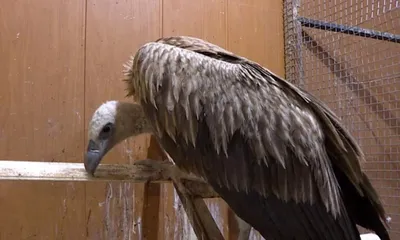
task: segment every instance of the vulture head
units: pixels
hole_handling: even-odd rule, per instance
[[[88,144],[84,164],[86,171],[93,176],[95,171],[102,159],[107,153],[111,149],[117,144],[123,140],[131,136],[149,132],[150,130],[150,126],[145,118],[142,108],[139,104],[114,101],[108,101],[99,106],[94,113],[89,123],[88,130]],[[136,119],[133,122],[132,119]]]

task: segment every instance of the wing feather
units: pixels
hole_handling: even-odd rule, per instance
[[[361,195],[366,193],[383,217],[384,213],[378,197],[372,186],[366,184],[359,162],[363,157],[361,150],[349,133],[342,127],[339,120],[323,103],[257,64],[246,59],[235,55],[217,46],[198,39],[187,37],[162,39],[143,45],[129,64],[132,68],[126,72],[129,93],[143,105],[151,122],[155,124],[157,137],[179,167],[206,178],[219,193],[228,197],[236,191],[235,199],[242,191],[253,196],[261,196],[269,199],[270,206],[260,203],[266,209],[270,209],[269,214],[273,215],[273,205],[282,206],[274,198],[287,203],[300,204],[300,209],[292,211],[310,216],[312,225],[318,225],[323,215],[320,205],[335,218],[342,218],[341,227],[342,231],[352,231],[350,221],[345,213],[342,199],[334,171],[338,167],[351,182]],[[240,206],[236,206],[237,210],[246,216],[246,211],[240,211]],[[290,210],[276,210],[278,215],[285,211]],[[315,209],[309,209],[315,204]]]
[[[238,130],[256,156],[256,164],[269,166],[273,164],[282,168],[282,174],[277,174],[278,168],[265,168],[261,174],[273,178],[268,182],[264,182],[264,178],[259,179],[260,190],[264,195],[271,191],[285,200],[294,199],[301,199],[307,195],[310,202],[315,195],[312,193],[301,193],[288,181],[294,181],[285,169],[289,163],[295,169],[305,169],[296,181],[311,181],[307,185],[318,187],[318,193],[323,199],[328,209],[336,214],[340,208],[339,193],[330,162],[323,146],[324,136],[314,113],[304,102],[285,93],[285,90],[276,79],[269,76],[262,76],[263,72],[259,71],[242,59],[238,59],[238,63],[232,63],[209,57],[187,49],[157,42],[145,44],[134,57],[139,59],[134,67],[140,77],[135,79],[144,83],[135,83],[141,89],[137,97],[146,102],[157,96],[155,106],[158,110],[160,120],[159,124],[174,141],[180,136],[186,138],[190,135],[189,141],[194,147],[198,130],[194,126],[201,117],[211,133],[212,147],[217,155],[223,154],[230,155],[227,151],[229,140]],[[191,127],[183,128],[174,124],[175,111],[182,108],[188,117],[188,122]],[[229,188],[235,188],[231,181],[225,181],[225,173],[221,172],[220,183],[225,182]],[[288,151],[292,152],[299,158],[289,158]],[[148,89],[156,89],[155,93],[149,93]],[[160,84],[161,88],[151,87],[156,84]],[[313,191],[313,188],[307,188],[302,191]],[[156,79],[155,76],[163,77],[163,80]],[[241,178],[252,177],[244,174]],[[225,124],[231,121],[231,126]],[[188,98],[180,96],[193,96]]]

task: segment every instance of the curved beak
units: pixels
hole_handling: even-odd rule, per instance
[[[84,165],[86,172],[93,176],[97,168],[105,154],[108,152],[108,140],[103,140],[98,143],[97,143],[92,140],[90,140],[88,144],[88,145],[84,160]]]

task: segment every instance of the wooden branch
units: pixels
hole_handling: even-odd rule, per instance
[[[5,180],[40,180],[45,181],[49,180],[54,181],[121,181],[140,182],[142,183],[147,181],[160,182],[167,182],[171,180],[169,175],[170,167],[174,167],[171,163],[147,159],[145,160],[139,160],[132,164],[100,164],[96,172],[94,177],[87,174],[82,163],[48,162],[24,161],[0,161],[0,179]],[[195,177],[189,176],[188,178],[195,181],[203,181]],[[181,177],[185,177],[183,173]]]
[[[100,164],[96,171],[95,178],[86,173],[83,163],[48,162],[26,161],[18,161],[0,160],[0,180],[14,180],[57,181],[79,181],[83,182],[96,181],[127,181],[135,183],[154,182],[159,183],[166,182],[170,182],[172,178],[177,179],[181,179],[183,184],[189,189],[191,194],[197,197],[214,198],[219,196],[207,183],[193,175],[187,174],[181,171],[174,165],[170,162],[147,159],[135,161],[133,164]]]
[[[249,238],[252,227],[246,222],[237,216],[233,210],[229,208],[228,213],[228,218],[229,234],[228,239],[231,240],[248,240]]]
[[[186,187],[178,180],[174,180],[173,183],[175,188],[184,208],[190,222],[196,235],[198,240],[225,240],[219,229],[208,208],[203,199],[192,197],[188,192]]]
[[[251,233],[252,226],[250,225],[246,222],[240,218],[233,212],[233,213],[235,216],[236,220],[238,224],[239,231],[238,238],[236,239],[241,240],[248,240],[250,236],[250,231]]]

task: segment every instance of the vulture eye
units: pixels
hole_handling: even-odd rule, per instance
[[[113,129],[112,130],[113,126],[112,123],[107,123],[102,129],[100,133],[100,136],[98,136],[102,139],[104,139],[108,138],[111,133]]]
[[[111,131],[111,127],[108,125],[107,125],[103,127],[102,132],[105,133],[109,133]]]

